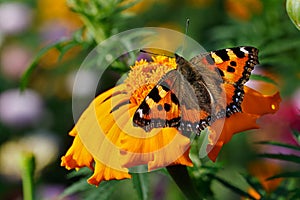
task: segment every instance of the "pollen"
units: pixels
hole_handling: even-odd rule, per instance
[[[147,87],[151,85],[153,86],[157,84],[157,83],[162,77],[166,73],[171,70],[176,69],[177,65],[175,59],[176,58],[171,58],[164,56],[155,56],[157,57],[152,57],[152,61],[149,62],[145,60],[137,61],[134,66],[131,66],[131,70],[128,75],[127,79],[123,82],[125,83],[127,87],[127,91],[131,93],[134,95],[139,88]],[[140,95],[140,90],[139,93]],[[162,95],[164,94],[159,94]]]

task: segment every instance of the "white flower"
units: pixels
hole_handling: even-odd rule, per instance
[[[3,3],[1,4],[0,5],[0,33],[9,34],[14,34],[19,33],[23,31],[28,27],[32,20],[32,15],[30,10],[25,4],[19,3]]]
[[[35,157],[36,163],[36,172],[38,173],[49,164],[55,160],[58,156],[58,142],[56,137],[54,137],[53,133],[49,133],[49,131],[42,130],[38,130],[32,134],[24,137],[20,139],[12,141],[8,141],[0,146],[0,173],[10,177],[14,179],[20,179],[21,174],[21,170],[20,166],[21,156],[25,153],[33,153]]]

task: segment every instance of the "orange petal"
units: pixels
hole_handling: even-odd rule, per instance
[[[260,200],[261,199],[261,195],[254,189],[253,188],[249,188],[248,190],[248,194],[249,194],[253,197],[254,197],[255,200]],[[248,199],[246,198],[242,198],[242,200],[246,199],[244,200]]]
[[[190,148],[187,149],[189,150],[186,150],[184,154],[178,158],[178,159],[171,164],[172,165],[185,165],[190,167],[194,166],[193,165],[192,161],[189,156]]]
[[[248,113],[260,115],[269,114],[275,113],[279,108],[279,105],[281,101],[281,98],[279,92],[278,92],[273,95],[264,95],[255,90],[246,86],[244,87],[245,91],[245,94],[244,99],[242,104],[242,108],[243,112]]]
[[[259,128],[255,121],[262,115],[275,113],[279,109],[279,105],[281,100],[279,93],[272,95],[264,95],[260,93],[255,90],[245,86],[245,93],[244,100],[241,106],[243,113],[236,113],[229,117],[225,119],[225,123],[220,136],[215,143],[213,142],[214,145],[208,145],[207,151],[209,158],[213,161],[215,161],[223,145],[230,141],[233,134],[252,129]],[[215,124],[222,123],[217,121],[216,121]]]
[[[102,180],[119,180],[127,178],[131,178],[131,175],[127,172],[117,170],[110,167],[104,164],[97,160],[95,160],[95,169],[93,175],[88,179],[88,183],[98,186]]]
[[[85,167],[85,166],[91,168],[89,169],[93,169],[92,162],[93,164],[93,158],[92,156],[83,145],[79,137],[77,136],[75,136],[74,140],[72,145],[67,152],[66,155],[61,158],[61,166],[65,166],[65,168],[69,170],[71,169]]]
[[[89,153],[93,156],[94,160],[97,160],[105,165],[109,166],[119,171],[127,172],[128,170],[122,167],[121,159],[120,146],[120,140],[122,132],[120,129],[113,129],[113,127],[118,127],[114,120],[114,116],[110,112],[111,109],[110,106],[112,103],[109,99],[104,102],[99,104],[98,102],[101,98],[101,94],[99,98],[97,97],[88,107],[84,112],[77,123],[76,126],[80,139],[87,149]]]
[[[241,132],[247,130],[252,129],[259,128],[257,124],[256,125],[256,121],[259,116],[246,113],[237,113],[225,119],[225,122],[221,133],[218,139],[213,146],[209,145],[207,149],[209,158],[213,161],[215,161],[223,145],[230,141],[233,135],[233,134]],[[218,120],[217,122],[214,123],[218,123]]]

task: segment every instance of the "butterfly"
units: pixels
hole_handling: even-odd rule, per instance
[[[237,47],[218,50],[199,54],[188,61],[175,53],[177,68],[169,71],[163,76],[148,94],[138,107],[133,116],[133,125],[143,128],[147,133],[154,128],[174,127],[183,132],[193,132],[198,135],[208,126],[218,119],[229,117],[237,112],[242,112],[241,106],[244,96],[244,85],[249,79],[251,72],[258,63],[258,49],[248,46]]]

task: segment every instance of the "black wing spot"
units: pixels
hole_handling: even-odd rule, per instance
[[[219,75],[223,77],[225,76],[225,75],[223,71],[221,69],[217,68],[216,68],[217,73],[221,74]]]
[[[150,97],[148,98],[152,98],[155,103],[157,103],[161,100],[161,96],[159,95],[159,91],[157,87],[154,87],[151,92],[150,92],[148,96]]]
[[[237,64],[235,61],[231,61],[230,64],[230,65],[234,67],[238,65]]]
[[[174,93],[171,93],[171,99],[174,104],[178,105],[179,104],[179,100],[178,99]]]
[[[140,109],[142,109],[142,113],[145,114],[149,115],[150,113],[150,108],[148,104],[144,101],[145,102],[142,102],[141,106],[140,104]]]
[[[241,51],[239,47],[235,48],[233,48],[231,49],[238,58],[242,58],[245,57],[245,53]]]
[[[215,52],[216,55],[220,57],[223,61],[229,61],[230,59],[226,50],[224,48],[223,50],[219,50]]]
[[[169,112],[171,108],[171,105],[167,103],[165,103],[164,106],[164,110],[167,112]]]
[[[235,69],[233,67],[229,66],[227,68],[227,72],[234,73],[235,71]]]
[[[165,82],[162,83],[161,86],[163,88],[164,91],[168,92],[170,89],[169,87],[166,86],[165,85],[167,85]],[[164,85],[165,84],[165,85]]]

